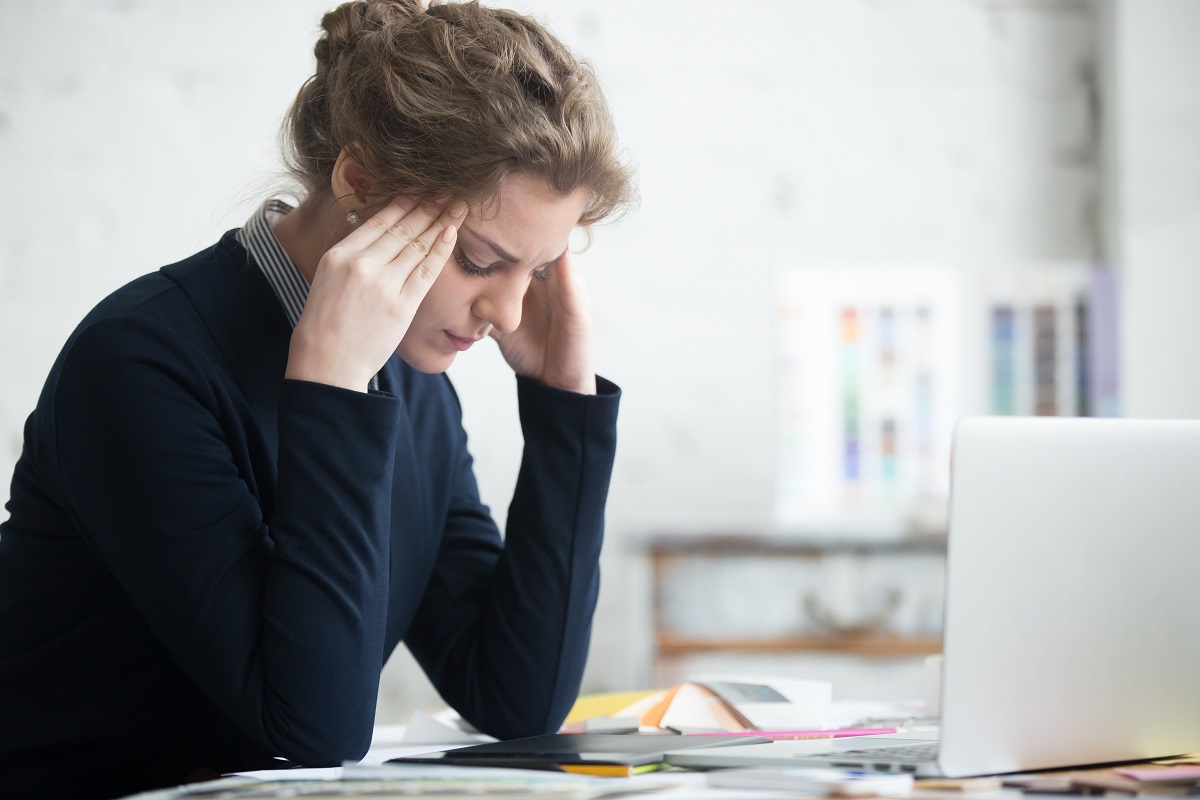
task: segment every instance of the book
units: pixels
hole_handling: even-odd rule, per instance
[[[657,692],[637,696],[634,701],[624,706],[583,697],[575,706],[597,716],[586,716],[573,710],[560,733],[603,732],[606,726],[602,720],[618,721],[626,729],[636,724],[640,727],[666,729],[681,733],[825,728],[832,701],[832,686],[828,682],[739,676],[701,676]],[[614,695],[623,698],[629,695]]]

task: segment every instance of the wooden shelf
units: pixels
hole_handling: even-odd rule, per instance
[[[819,556],[837,553],[945,553],[947,541],[945,535],[924,535],[871,539],[843,537],[821,537],[790,535],[781,533],[748,535],[734,533],[706,532],[695,534],[659,533],[644,538],[641,544],[647,554],[654,560],[682,556],[758,557],[779,555],[796,556]]]
[[[906,635],[890,632],[885,618],[879,626],[858,630],[839,631],[824,624],[822,619],[809,610],[810,632],[770,636],[743,636],[727,629],[710,635],[685,634],[671,628],[665,619],[666,597],[676,569],[696,560],[713,559],[732,562],[748,559],[820,561],[831,556],[886,560],[910,555],[939,558],[946,556],[946,536],[934,534],[872,539],[798,534],[777,531],[737,533],[712,530],[692,533],[660,532],[641,538],[640,545],[649,563],[653,602],[653,667],[658,674],[667,675],[690,656],[740,653],[779,656],[807,654],[833,654],[872,659],[920,658],[942,652],[942,639],[938,633]]]
[[[727,637],[702,638],[664,632],[659,632],[655,647],[660,657],[678,657],[688,655],[734,651],[777,654],[800,653],[834,653],[873,657],[909,657],[930,655],[942,652],[942,641],[940,637],[879,636],[845,637],[815,635],[762,638]]]

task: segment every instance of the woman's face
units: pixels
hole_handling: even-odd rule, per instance
[[[569,235],[578,222],[587,201],[587,190],[581,189],[565,197],[556,195],[543,180],[516,174],[507,180],[497,201],[487,208],[471,207],[458,233],[455,249],[420,306],[396,352],[412,367],[426,373],[440,373],[449,368],[458,352],[464,351],[495,329],[506,334],[520,325],[524,296],[536,272],[544,269],[566,251]]]

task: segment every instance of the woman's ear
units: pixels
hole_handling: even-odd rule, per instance
[[[334,197],[345,213],[360,209],[367,204],[372,194],[371,181],[363,167],[359,162],[352,148],[348,146],[342,149],[334,166],[331,177],[331,187]]]

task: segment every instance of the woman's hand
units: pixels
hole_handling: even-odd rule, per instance
[[[584,283],[571,266],[569,251],[545,269],[544,278],[534,278],[524,297],[521,323],[516,330],[506,334],[492,332],[505,359],[518,375],[526,376],[549,386],[585,394],[596,394],[596,384],[592,358],[591,325],[590,309]]]
[[[286,376],[365,392],[372,377],[380,370],[394,352],[407,331],[418,308],[451,253],[466,206],[458,202],[451,208],[398,197],[326,252],[317,267],[306,304],[292,336]]]

